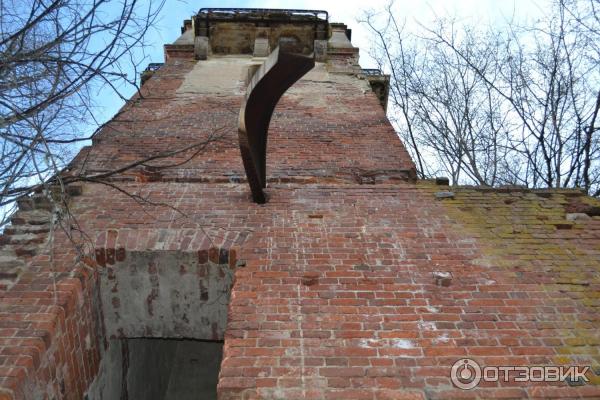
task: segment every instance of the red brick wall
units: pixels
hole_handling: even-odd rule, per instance
[[[437,186],[407,179],[413,166],[375,97],[345,77],[301,81],[276,109],[269,138],[268,167],[270,201],[262,206],[250,202],[247,184],[234,182],[244,175],[235,136],[240,95],[178,95],[176,91],[195,62],[173,58],[144,85],[144,99],[135,98],[95,141],[93,151],[82,154],[78,165],[91,172],[119,166],[154,152],[182,147],[221,127],[224,138],[191,162],[155,175],[143,170],[122,178],[139,181],[122,183],[121,189],[163,205],[141,205],[121,193],[99,184],[85,184],[82,196],[73,199],[71,210],[96,248],[99,266],[76,264],[72,245],[58,230],[51,250],[38,258],[17,285],[1,295],[0,399],[35,399],[35,389],[54,399],[81,399],[96,370],[105,330],[95,319],[103,309],[97,305],[95,270],[128,251],[178,250],[192,252],[226,249],[240,261],[229,265],[235,271],[219,386],[220,399],[288,398],[371,399],[490,397],[600,397],[597,381],[582,387],[535,385],[512,382],[490,385],[466,393],[451,386],[450,367],[458,358],[471,357],[486,365],[541,365],[563,363],[598,366],[599,219],[595,217],[564,230],[567,196],[551,193],[552,202],[534,194],[504,196],[456,187],[456,199],[436,200]],[[552,243],[564,253],[545,258],[540,250],[545,243]],[[449,286],[437,285],[435,271],[453,274]],[[50,277],[58,272],[56,289]],[[168,162],[185,160],[184,154]]]
[[[272,200],[262,207],[249,202],[245,185],[156,183],[124,185],[128,191],[150,192],[153,200],[178,205],[188,218],[180,218],[166,207],[126,206],[131,200],[97,186],[86,186],[74,209],[87,232],[96,232],[96,244],[100,248],[161,250],[180,248],[188,253],[212,246],[233,249],[245,266],[236,268],[219,388],[222,398],[403,398],[456,398],[473,392],[482,397],[599,396],[598,386],[566,387],[531,386],[512,382],[467,393],[451,387],[449,368],[460,357],[471,357],[485,365],[527,365],[556,364],[572,350],[568,364],[595,365],[598,335],[594,328],[595,310],[583,294],[592,297],[597,284],[592,279],[588,286],[560,284],[570,273],[547,275],[542,282],[535,276],[538,267],[531,261],[520,261],[521,275],[504,266],[512,257],[491,256],[488,239],[475,233],[468,218],[456,213],[487,213],[487,218],[503,218],[510,194],[481,196],[481,192],[457,192],[460,206],[435,199],[436,186],[417,184],[300,186],[296,184],[277,184],[271,188]],[[600,221],[593,220],[574,230],[555,230],[532,224],[530,229],[540,230],[540,240],[577,246],[580,267],[595,271],[598,254],[594,247],[600,231]],[[539,196],[532,194],[519,199],[521,213],[531,218],[558,213],[564,205],[563,194],[545,202],[544,212],[529,209]],[[518,237],[505,236],[498,242],[525,258],[535,250],[516,247]],[[452,272],[450,286],[437,286],[434,271]],[[509,223],[498,224],[500,238]],[[199,228],[203,227],[214,242],[209,241]],[[573,348],[577,336],[583,344]]]
[[[0,341],[0,358],[2,362],[0,369],[0,399],[81,399],[88,384],[96,374],[102,343],[102,332],[96,274],[91,268],[75,262],[72,252],[68,250],[69,243],[57,241],[58,254],[39,256],[25,273],[21,275],[19,282],[1,296]]]
[[[356,181],[361,175],[371,172],[383,177],[413,175],[414,166],[408,154],[398,139],[375,95],[369,89],[368,83],[346,75],[331,75],[332,83],[321,77],[316,82],[309,75],[291,88],[291,93],[283,97],[274,112],[269,133],[267,165],[268,177],[271,181],[288,181],[292,179],[307,181],[322,181],[329,180]],[[182,148],[201,141],[213,132],[221,138],[198,156],[182,166],[162,171],[159,177],[149,177],[165,181],[199,182],[206,181],[228,181],[232,177],[245,179],[237,139],[237,121],[243,88],[234,93],[228,89],[223,89],[223,94],[214,93],[197,95],[176,93],[184,78],[194,67],[194,62],[174,58],[144,85],[144,99],[135,98],[94,140],[94,147],[80,166],[89,171],[101,171],[121,166],[152,154]],[[189,151],[162,163],[167,164],[185,160],[194,153]],[[231,82],[237,81],[242,77],[232,74]],[[239,63],[249,63],[249,58],[242,58]],[[128,178],[135,179],[137,175],[132,173]]]

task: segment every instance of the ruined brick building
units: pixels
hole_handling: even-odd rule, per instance
[[[97,176],[153,155],[204,143],[102,179],[70,186],[71,239],[50,221],[55,206],[43,197],[25,198],[0,241],[0,400],[58,399],[307,399],[600,398],[600,203],[575,190],[530,190],[519,188],[448,187],[444,181],[417,181],[411,159],[385,115],[386,76],[359,68],[357,50],[345,25],[329,23],[326,12],[209,9],[185,22],[180,39],[165,47],[165,63],[145,72],[141,96],[135,96],[77,157],[67,173]],[[240,156],[240,112],[246,92],[277,68],[271,53],[280,45],[316,64],[280,98],[271,118],[264,165],[260,146],[246,142],[249,160]],[[588,382],[570,379],[555,383],[482,382],[473,390],[458,389],[450,379],[451,366],[461,358],[471,358],[482,366],[515,365],[589,365]],[[265,93],[290,86],[280,69],[278,79],[266,80]],[[251,191],[247,176],[257,179]]]

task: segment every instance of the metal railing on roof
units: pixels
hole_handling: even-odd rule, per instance
[[[149,63],[145,70],[140,74],[140,84],[142,85],[149,79],[153,76],[154,72],[160,69],[164,64],[165,63]]]
[[[295,20],[314,21],[328,21],[328,12],[323,10],[280,9],[254,8],[201,8],[197,15],[205,14],[207,18],[221,20],[252,21],[268,20],[272,21],[283,22]]]
[[[361,69],[361,73],[365,75],[372,76],[379,76],[383,75],[381,69]]]
[[[145,70],[145,71],[149,71],[153,72],[156,71],[161,68],[164,64],[165,63],[149,63]]]

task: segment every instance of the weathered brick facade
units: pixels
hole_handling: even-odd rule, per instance
[[[0,400],[82,399],[97,377],[110,339],[141,336],[225,340],[218,386],[219,399],[419,399],[456,398],[600,398],[600,203],[575,191],[449,187],[415,179],[414,166],[385,115],[385,111],[356,64],[356,49],[329,42],[329,54],[279,101],[270,126],[267,158],[268,202],[263,205],[252,203],[237,144],[237,120],[249,65],[261,60],[246,54],[208,54],[206,60],[194,61],[195,46],[184,38],[167,49],[167,62],[143,85],[142,96],[134,97],[77,158],[72,169],[90,174],[115,169],[149,155],[182,148],[216,134],[220,136],[189,161],[195,149],[127,171],[109,181],[141,201],[103,184],[84,183],[69,204],[84,236],[68,239],[62,230],[36,232],[42,239],[25,243],[9,228],[2,238],[3,246],[23,259],[26,266],[4,275],[0,303]],[[455,388],[450,379],[451,364],[467,356],[482,365],[590,365],[589,384],[515,382],[483,383],[469,392]],[[225,322],[221,310],[205,308],[227,289],[226,279],[233,281]],[[15,226],[19,226],[32,211],[22,210],[15,217]],[[168,323],[158,326],[164,307],[172,312]],[[77,252],[73,242],[85,245],[87,257]],[[140,321],[128,318],[141,313]]]

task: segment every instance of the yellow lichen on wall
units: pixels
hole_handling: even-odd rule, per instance
[[[462,235],[469,235],[474,239],[479,253],[474,262],[489,268],[499,292],[509,291],[505,305],[510,306],[513,298],[526,298],[531,305],[522,307],[519,313],[500,315],[501,320],[514,321],[516,325],[530,325],[538,341],[553,349],[552,361],[557,364],[590,365],[596,370],[600,364],[600,281],[600,216],[594,215],[600,207],[600,201],[584,195],[578,190],[530,190],[518,188],[495,189],[475,187],[456,187],[438,186],[428,180],[417,183],[419,189],[438,199],[438,203],[451,226]],[[600,384],[600,376],[591,372],[588,376],[594,384]],[[514,311],[506,308],[495,310],[500,314]],[[590,214],[572,212],[594,210]]]

